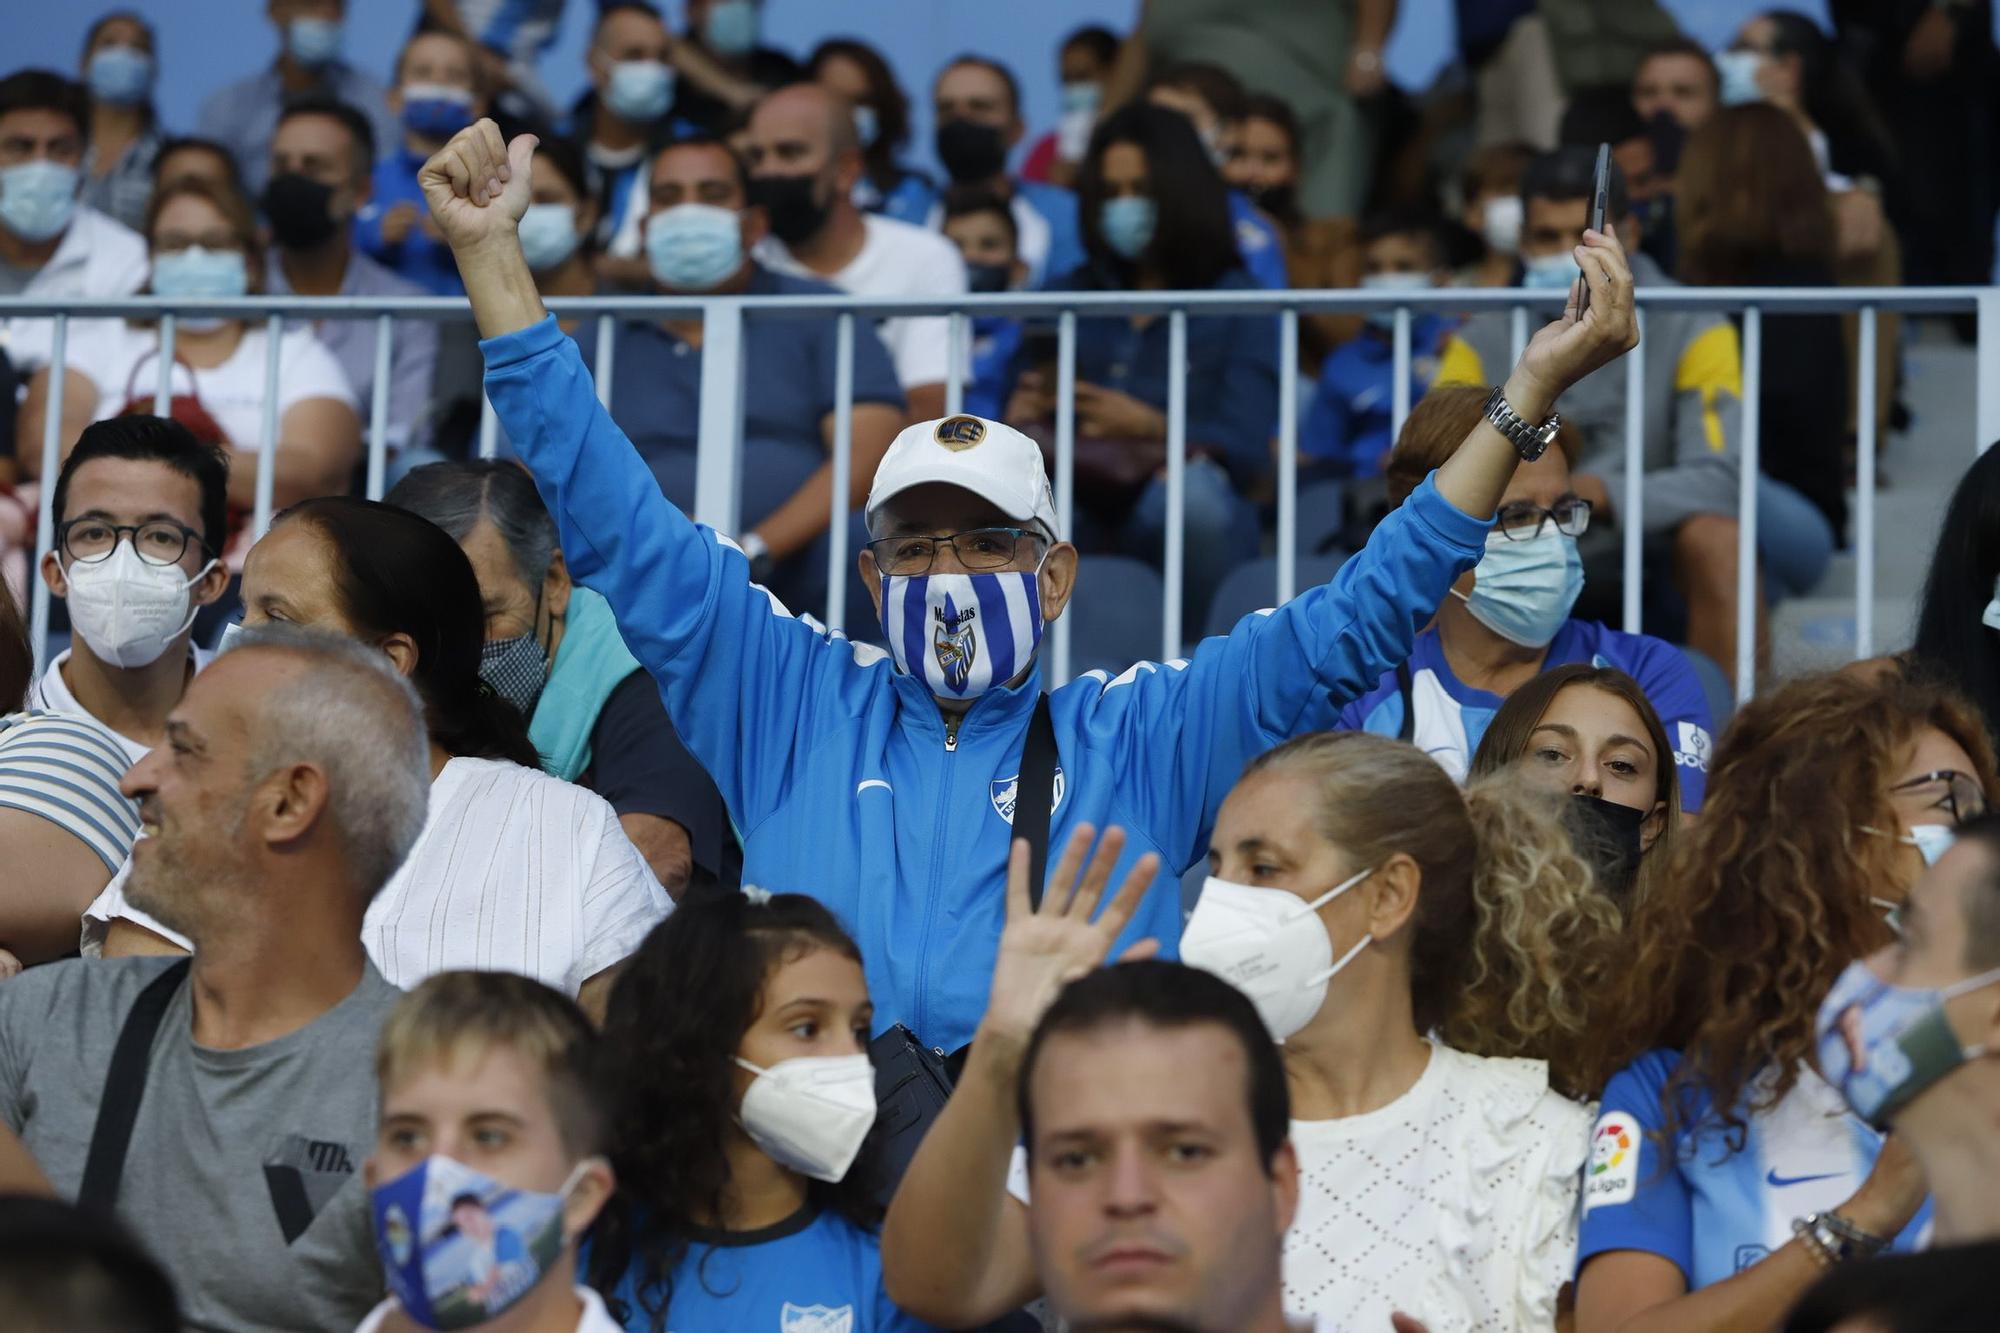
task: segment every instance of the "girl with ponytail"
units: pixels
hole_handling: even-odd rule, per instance
[[[1622,929],[1620,913],[1572,847],[1559,798],[1519,784],[1481,783],[1464,792],[1421,750],[1387,737],[1347,731],[1303,736],[1254,759],[1222,805],[1210,842],[1211,875],[1179,942],[1181,961],[1219,973],[1248,993],[1285,1057],[1301,1195],[1284,1256],[1285,1312],[1340,1328],[1387,1329],[1396,1311],[1438,1328],[1549,1328],[1574,1263],[1579,1172],[1586,1154],[1590,1110],[1565,1096],[1564,1052],[1585,1032],[1600,972]],[[1030,1014],[1000,982],[1014,969],[1009,921],[988,1016],[972,1046],[963,1080],[906,1173],[886,1223],[882,1253],[891,1295],[931,1321],[964,1327],[1033,1294],[1032,1274],[996,1272],[1024,1250],[1025,1212],[1006,1197],[1007,1154],[1019,1131],[1002,1099],[1006,1053],[1022,1044],[1017,1030]],[[1108,936],[1077,926],[1075,966],[1098,962]],[[1037,949],[1049,954],[1050,911],[1054,888],[1037,916]]]
[[[457,543],[434,524],[393,506],[346,496],[304,501],[279,514],[246,558],[241,593],[246,627],[280,620],[375,645],[412,684],[423,704],[431,751],[432,783],[424,828],[404,864],[369,904],[362,940],[378,970],[394,985],[409,989],[439,970],[509,970],[534,977],[601,1013],[613,972],[669,908],[664,892],[602,798],[541,772],[522,717],[478,675],[485,620],[476,575]],[[122,871],[84,914],[85,947],[98,943],[104,956],[185,949],[187,942],[124,902]]]

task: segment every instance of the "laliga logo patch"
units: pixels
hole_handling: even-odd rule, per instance
[[[785,1301],[781,1313],[781,1333],[853,1333],[854,1317],[852,1305],[835,1308],[822,1305],[800,1306]]]
[[[976,417],[960,415],[941,420],[935,428],[934,439],[940,445],[951,452],[961,452],[972,448],[981,443],[986,435],[986,425]]]
[[[977,639],[974,623],[977,617],[977,607],[960,612],[951,598],[947,597],[943,608],[932,608],[935,625],[933,646],[936,659],[949,687],[961,691],[967,686],[977,655]]]
[[[997,779],[990,782],[990,798],[996,812],[1009,824],[1013,823],[1019,795],[1019,780],[1017,775],[1003,779]],[[1065,789],[1065,774],[1058,766],[1053,774],[1051,813],[1059,808]]]
[[[1584,1185],[1584,1212],[1600,1205],[1626,1203],[1635,1196],[1639,1161],[1638,1146],[1642,1131],[1635,1118],[1626,1112],[1612,1112],[1601,1117],[1592,1135],[1591,1154]]]

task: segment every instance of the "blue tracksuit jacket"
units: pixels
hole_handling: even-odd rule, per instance
[[[820,898],[856,936],[881,1030],[899,1020],[944,1052],[968,1043],[985,1006],[1004,915],[1004,883],[1013,795],[1040,673],[980,697],[951,732],[934,698],[882,653],[794,617],[751,580],[742,554],[669,503],[627,439],[600,406],[575,344],[552,320],[484,343],[487,394],[557,521],[571,575],[611,601],[626,645],[657,680],[680,737],[713,776],[744,839],[744,882]],[[1461,514],[1426,481],[1332,581],[1202,644],[1189,661],[1138,664],[1115,679],[1093,672],[1052,693],[1050,708],[1061,762],[1050,844],[1059,848],[1078,821],[1127,830],[1126,863],[1157,850],[1166,866],[1118,946],[1152,935],[1172,957],[1181,929],[1178,878],[1204,851],[1217,809],[1248,759],[1294,735],[1331,726],[1336,712],[1405,656],[1455,578],[1479,559],[1490,521]]]

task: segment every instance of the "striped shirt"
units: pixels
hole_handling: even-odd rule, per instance
[[[118,786],[130,763],[116,735],[90,718],[28,711],[0,717],[0,808],[16,810],[48,820],[87,845],[104,863],[108,871],[115,871],[125,860],[138,834],[138,805],[121,794]]]

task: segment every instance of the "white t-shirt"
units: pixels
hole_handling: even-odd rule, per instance
[[[115,416],[133,398],[151,401],[158,385],[158,330],[121,321],[98,321],[70,338],[65,365],[88,376],[99,391],[93,421]],[[219,366],[192,370],[191,390],[239,451],[257,452],[262,438],[268,333],[259,322],[247,327],[233,354]],[[305,326],[286,329],[279,344],[279,421],[293,406],[308,399],[331,398],[356,409],[357,401],[337,360]],[[174,394],[190,393],[190,367],[177,361],[172,380]]]
[[[862,249],[842,271],[825,275],[801,265],[775,236],[768,236],[756,246],[754,257],[773,271],[824,281],[855,295],[938,299],[968,292],[965,266],[956,245],[944,237],[920,227],[875,214],[863,214],[866,236]],[[947,382],[950,360],[949,321],[944,315],[883,319],[878,329],[893,359],[902,388]],[[970,329],[965,338],[969,363]]]
[[[368,907],[361,938],[377,969],[393,984],[407,990],[435,973],[455,969],[503,970],[529,975],[573,997],[587,979],[633,953],[650,929],[671,911],[671,902],[603,799],[586,789],[508,761],[451,758],[432,784],[424,828],[405,862]],[[83,952],[97,954],[111,921],[122,916],[189,948],[189,942],[125,902],[129,860],[84,914]]]
[[[71,656],[71,650],[66,649],[50,662],[42,677],[31,686],[27,702],[28,709],[88,718],[101,723],[76,700],[62,672]],[[149,752],[150,747],[107,727],[106,731],[125,750],[129,763],[135,763]],[[198,672],[213,660],[214,654],[190,643],[189,647],[194,671]]]
[[[1543,1061],[1474,1057],[1434,1042],[1425,1071],[1403,1096],[1371,1113],[1334,1120],[1290,1121],[1289,1131],[1300,1165],[1300,1199],[1283,1258],[1284,1308],[1295,1324],[1318,1330],[1388,1330],[1395,1311],[1421,1319],[1431,1333],[1510,1333],[1553,1328],[1558,1291],[1573,1273],[1577,1241],[1580,1173],[1587,1151],[1593,1111],[1550,1090]],[[1022,1204],[1029,1200],[1025,1153],[1016,1148],[1007,1187]]]
[[[574,1292],[583,1305],[582,1315],[574,1333],[623,1333],[621,1326],[609,1315],[600,1296],[590,1287],[576,1286]],[[383,1326],[388,1316],[398,1308],[396,1298],[390,1297],[373,1309],[356,1329],[354,1333],[377,1333]]]

